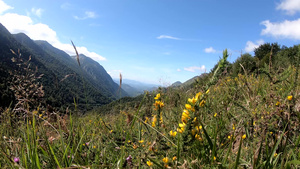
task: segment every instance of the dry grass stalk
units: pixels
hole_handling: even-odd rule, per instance
[[[71,39],[71,42],[75,50],[77,58],[77,61],[80,67],[79,55],[77,50],[76,47],[72,41]]]

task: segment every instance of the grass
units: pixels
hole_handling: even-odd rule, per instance
[[[299,66],[295,65],[278,74],[266,69],[260,74],[240,74],[236,77],[222,74],[228,54],[225,50],[219,63],[218,67],[204,86],[196,86],[186,91],[179,89],[170,88],[165,90],[161,89],[152,93],[146,92],[138,106],[128,107],[115,114],[107,114],[103,112],[93,111],[83,116],[75,115],[71,111],[64,115],[46,111],[38,107],[27,110],[26,118],[21,118],[13,109],[6,109],[1,113],[0,136],[0,168],[126,168],[296,168],[300,167],[299,103]],[[126,102],[120,103],[126,106]]]

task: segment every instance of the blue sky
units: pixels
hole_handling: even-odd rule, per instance
[[[83,1],[75,0],[56,0],[52,1],[40,0],[0,0],[0,22],[12,33],[24,32],[34,40],[46,40],[54,46],[63,50],[73,56],[74,52],[69,40],[74,42],[80,52],[99,62],[113,78],[117,78],[122,72],[123,78],[137,80],[143,82],[164,85],[169,85],[177,81],[183,82],[204,72],[208,72],[216,64],[226,47],[230,53],[229,61],[233,62],[242,53],[248,52],[252,54],[255,47],[267,42],[277,42],[282,45],[292,46],[300,43],[300,0],[226,0],[105,0],[87,0]]]

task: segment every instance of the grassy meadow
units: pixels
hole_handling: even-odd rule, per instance
[[[0,168],[20,168],[24,169],[45,168],[63,168],[67,169],[84,168],[254,168],[300,168],[300,137],[299,132],[300,108],[299,63],[300,51],[297,55],[298,61],[281,70],[273,68],[271,64],[266,65],[259,71],[249,72],[241,65],[243,71],[236,76],[232,76],[226,73],[227,50],[224,50],[222,57],[214,70],[203,79],[196,82],[193,87],[186,90],[179,88],[161,88],[154,92],[147,92],[134,101],[127,102],[121,99],[114,102],[114,113],[103,112],[103,109],[97,109],[82,115],[77,109],[74,101],[75,109],[66,110],[66,112],[52,112],[36,103],[34,107],[28,106],[31,102],[23,102],[13,107],[1,110],[0,136]],[[31,89],[39,90],[38,85]]]

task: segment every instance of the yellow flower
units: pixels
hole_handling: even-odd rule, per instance
[[[160,93],[158,93],[154,99],[156,100],[160,99]]]
[[[196,100],[194,96],[192,99],[190,97],[188,100],[189,103],[194,104],[195,104]]]
[[[209,88],[206,92],[207,95],[210,91],[210,90]]]
[[[228,139],[231,139],[231,136],[228,136]]]
[[[236,125],[232,124],[232,129],[235,130],[235,126]]]
[[[144,141],[145,140],[140,140],[139,143],[143,143]]]
[[[174,133],[171,129],[170,134],[170,136],[175,137],[177,133],[175,130]]]
[[[278,100],[277,103],[274,105],[279,106],[280,104],[280,102]]]
[[[155,115],[152,120],[152,127],[155,127],[156,125],[157,120],[156,115]]]
[[[287,99],[290,101],[292,100],[293,96],[291,95],[286,97],[288,98]]]
[[[202,94],[201,92],[200,92],[196,94],[195,98],[198,100]]]
[[[133,144],[133,149],[137,149],[139,147],[137,145]]]
[[[147,123],[149,119],[150,118],[146,117],[144,122]]]
[[[178,158],[175,156],[171,159],[174,161]]]
[[[201,107],[203,107],[205,105],[206,101],[204,100],[202,100],[199,105]]]
[[[193,107],[189,104],[185,104],[185,108],[189,110],[193,109],[191,108]]]
[[[275,157],[279,154],[275,153],[274,156]]]
[[[165,163],[168,163],[169,161],[168,157],[166,157],[161,160]]]
[[[191,132],[193,136],[196,134],[196,130],[194,129],[192,129]]]
[[[246,134],[245,133],[242,137],[242,139],[245,139],[246,138]]]
[[[214,116],[215,118],[217,115],[217,113],[215,113]]]
[[[93,146],[94,149],[96,149],[96,146]]]
[[[200,135],[196,134],[195,137],[197,140],[202,141],[202,137],[201,139]]]
[[[183,130],[179,128],[177,128],[177,130],[179,133],[183,133],[184,130]]]
[[[154,165],[153,164],[151,161],[147,161],[147,165],[150,166]]]
[[[216,158],[214,155],[214,160],[215,162]]]

